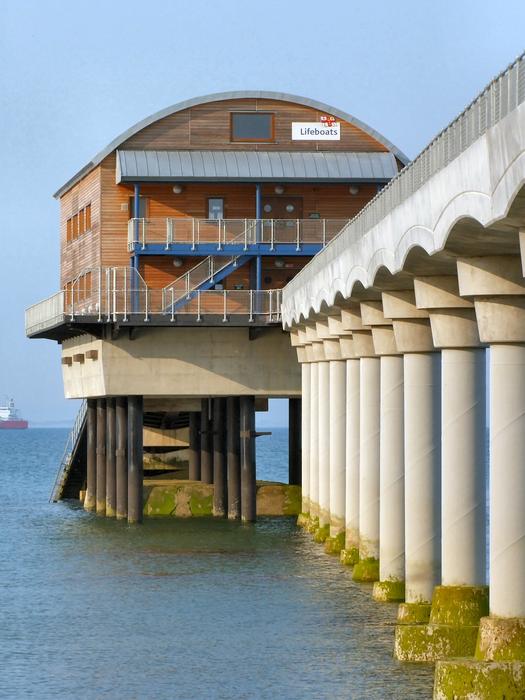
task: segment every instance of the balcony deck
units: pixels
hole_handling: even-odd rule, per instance
[[[166,300],[162,290],[150,289],[144,286],[129,288],[111,285],[112,280],[121,278],[117,275],[103,274],[98,277],[104,284],[86,294],[59,292],[27,309],[25,317],[25,329],[27,337],[59,340],[85,333],[101,336],[108,325],[111,329],[162,326],[200,326],[262,327],[281,324],[281,290],[221,290],[191,291],[183,306],[178,307]]]
[[[128,223],[128,251],[148,255],[171,254],[196,255],[239,255],[244,253],[270,255],[290,255],[313,256],[335,238],[348,223],[348,219],[204,219],[172,217],[168,218],[152,218],[130,219]]]

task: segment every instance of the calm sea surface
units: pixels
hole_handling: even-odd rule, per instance
[[[67,504],[49,505],[48,499],[67,430],[0,431],[0,698],[46,698],[177,699],[260,699],[283,700],[431,698],[433,673],[430,667],[400,665],[392,659],[395,606],[374,604],[370,587],[353,584],[350,574],[288,519],[262,520],[252,527],[210,520],[174,521],[151,520],[137,528],[97,518]],[[271,438],[258,439],[258,477],[269,479],[286,479],[286,432],[278,429]]]

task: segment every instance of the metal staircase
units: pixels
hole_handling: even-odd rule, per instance
[[[86,454],[86,426],[87,402],[83,400],[72,429],[68,436],[58,471],[55,480],[50,499],[51,502],[56,502],[64,498],[77,498],[83,484],[85,476]]]
[[[197,291],[207,290],[224,279],[235,269],[245,264],[253,256],[247,255],[228,257],[210,255],[164,288],[162,292],[162,306],[164,310],[179,308],[192,298]]]

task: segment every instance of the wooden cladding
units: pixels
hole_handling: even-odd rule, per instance
[[[226,150],[245,150],[248,142],[250,148],[254,150],[336,151],[387,152],[387,147],[355,124],[341,120],[341,137],[339,141],[302,142],[292,140],[292,122],[320,122],[325,113],[312,107],[279,100],[246,98],[220,101],[198,105],[174,113],[147,126],[119,146],[123,149],[150,150],[205,150],[209,149]],[[232,115],[244,113],[272,113],[272,139],[232,139],[231,123]]]
[[[69,243],[75,240],[83,234],[91,230],[91,203],[86,205],[75,214],[67,219],[66,224],[66,242]]]

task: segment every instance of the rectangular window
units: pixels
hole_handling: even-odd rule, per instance
[[[139,218],[147,218],[148,214],[148,199],[145,197],[139,196]],[[129,218],[135,218],[134,199],[133,195],[129,199],[129,211],[130,213]]]
[[[72,220],[70,217],[68,220],[67,218],[66,238],[66,242],[68,243],[72,241]]]
[[[78,214],[75,214],[73,217],[73,239],[76,239],[78,236]]]
[[[239,112],[237,113],[231,113],[231,141],[250,142],[269,142],[274,140],[274,116],[272,113],[256,112]]]
[[[75,240],[80,236],[91,229],[91,204],[87,204],[75,214],[68,218],[66,222],[66,243],[69,243]]]
[[[91,229],[91,204],[87,204],[84,211],[85,211],[85,230],[88,231]]]
[[[208,219],[215,220],[224,218],[224,198],[208,198]]]

